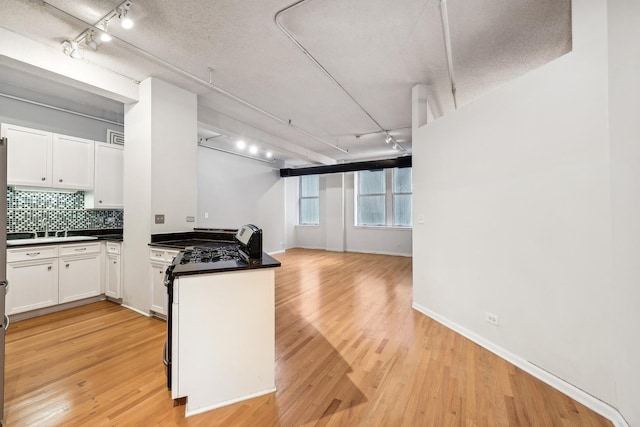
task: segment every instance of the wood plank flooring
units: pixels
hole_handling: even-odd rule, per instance
[[[276,273],[276,392],[185,419],[183,406],[174,406],[165,384],[162,350],[165,338],[165,322],[148,318],[106,301],[12,324],[7,336],[5,426],[408,426],[611,426],[609,421],[459,335],[412,309],[411,258],[295,249],[277,256],[283,265]]]

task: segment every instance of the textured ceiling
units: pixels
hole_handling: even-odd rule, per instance
[[[197,93],[200,105],[301,147],[337,160],[382,158],[401,154],[385,142],[379,126],[388,131],[410,152],[411,146],[411,88],[417,84],[428,84],[431,105],[437,118],[454,109],[445,53],[439,2],[435,0],[305,0],[279,15],[279,21],[342,86],[349,96],[324,74],[276,25],[276,12],[291,6],[292,0],[197,1],[133,0],[129,14],[136,21],[133,30],[123,30],[114,19],[108,29],[119,39],[101,45],[96,53],[86,47],[84,60],[140,81],[152,75]],[[459,108],[495,87],[571,51],[571,0],[449,0],[447,4]],[[121,2],[111,0],[1,0],[0,26],[49,46],[59,48],[64,40],[74,38],[88,27],[82,21],[93,24]],[[349,149],[346,153],[281,123],[188,77],[186,73],[215,85],[248,102],[342,149]],[[9,85],[28,85],[14,74],[0,68],[0,75]],[[108,109],[110,104],[100,105],[101,99],[88,99],[91,108]],[[43,85],[39,90],[46,91],[56,89]],[[283,159],[292,155],[279,153]]]

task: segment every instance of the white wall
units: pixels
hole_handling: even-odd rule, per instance
[[[149,270],[149,249],[150,235],[154,233],[192,230],[195,223],[186,223],[186,216],[197,216],[197,99],[195,95],[157,79],[149,78],[140,84],[140,101],[125,106],[124,206],[123,295],[123,304],[147,313],[150,307],[151,281]],[[154,224],[155,213],[165,214],[165,224]]]
[[[638,388],[640,381],[640,338],[640,251],[640,121],[638,117],[638,101],[640,97],[640,85],[637,80],[640,75],[640,22],[640,1],[609,1],[608,6],[609,40],[609,97],[612,185],[613,233],[613,283],[611,289],[614,306],[614,322],[612,332],[615,338],[614,361],[617,398],[617,406],[632,426],[640,426],[640,410]]]
[[[440,317],[540,367],[604,401],[615,403],[613,317],[617,309],[612,302],[611,206],[608,130],[607,18],[606,1],[598,0],[573,2],[574,51],[413,132],[414,217],[423,214],[426,223],[414,226],[414,305],[421,310]],[[500,316],[499,328],[483,320],[487,311]]]
[[[227,228],[236,229],[244,224],[251,223],[263,229],[263,251],[274,252],[285,249],[285,189],[284,180],[280,178],[279,171],[268,164],[202,147],[198,147],[198,226],[205,228]]]
[[[295,247],[322,249],[337,251],[389,254],[394,255],[411,256],[412,250],[412,229],[406,229],[386,227],[355,227],[354,210],[355,199],[354,188],[354,173],[320,175],[320,224],[316,226],[301,226],[291,225],[294,236]],[[287,178],[296,191],[287,192],[287,206],[295,208],[296,222],[297,218],[298,195],[297,191],[298,177]]]

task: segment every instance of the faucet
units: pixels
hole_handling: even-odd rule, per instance
[[[40,224],[43,229],[44,227],[44,238],[50,237],[49,236],[48,221],[45,219],[43,219]]]

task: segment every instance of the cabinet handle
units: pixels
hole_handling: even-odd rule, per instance
[[[45,181],[46,179],[46,177],[42,177],[41,180],[41,181]]]
[[[103,203],[102,200],[99,200],[99,203]]]
[[[27,256],[36,256],[40,255],[40,252],[33,252],[29,253],[26,253]]]
[[[88,248],[84,247],[82,248],[76,248],[75,251],[77,252],[81,252],[86,250]]]
[[[50,271],[52,270],[52,266],[48,266],[47,268],[49,272]]]
[[[64,181],[63,180],[61,177],[59,180],[60,183]]]
[[[67,268],[69,268],[70,264],[67,263],[65,266]]]

